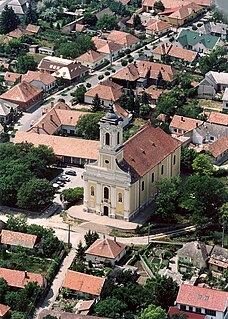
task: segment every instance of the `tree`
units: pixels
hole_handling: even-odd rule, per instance
[[[70,41],[60,43],[56,51],[56,55],[58,56],[62,56],[61,55],[65,58],[73,58],[73,59],[78,57],[84,53],[89,50],[96,50],[94,42],[91,40],[91,36],[86,35],[81,33],[82,34],[77,35],[75,41],[68,42]]]
[[[44,20],[52,22],[57,20],[58,17],[63,11],[62,7],[60,6],[58,1],[56,0],[42,0],[37,2],[37,12],[40,18],[41,18]]]
[[[75,98],[78,104],[79,103],[84,103],[84,98],[86,91],[86,87],[83,85],[79,85],[73,94],[72,94]]]
[[[160,306],[156,307],[155,305],[151,304],[141,312],[140,319],[166,319],[166,313]]]
[[[4,297],[7,292],[9,289],[9,287],[6,280],[4,278],[0,278],[0,302],[3,303],[4,303]]]
[[[38,18],[37,16],[36,9],[36,5],[34,1],[35,0],[31,0],[29,3],[27,10],[24,17],[24,22],[26,25],[31,24],[32,24],[36,23]]]
[[[23,184],[18,191],[17,196],[17,203],[18,207],[26,209],[35,210],[33,211],[38,210],[39,211],[46,207],[50,204],[54,197],[55,192],[53,187],[51,183],[47,180],[45,179],[41,179],[34,177],[26,183]]]
[[[76,254],[76,260],[80,262],[84,262],[85,260],[85,249],[86,251],[85,246],[84,248],[81,241],[80,241],[77,247]]]
[[[176,72],[174,75],[174,79],[176,79],[178,84],[179,84],[182,89],[188,89],[192,87],[191,82],[192,84],[193,78],[192,74],[190,74],[186,72]]]
[[[102,30],[106,29],[107,30],[111,30],[116,29],[118,25],[118,21],[115,15],[108,14],[104,14],[99,18],[97,22],[96,27],[98,30]]]
[[[173,313],[170,317],[169,319],[186,319],[189,317],[187,315],[183,313],[180,313],[176,312],[178,313]]]
[[[12,311],[11,313],[11,317],[9,318],[14,319],[25,319],[25,313],[17,311]]]
[[[157,189],[157,193],[155,201],[155,212],[158,217],[163,221],[175,221],[175,216],[178,206],[179,191],[180,179],[179,177],[174,177],[171,181],[167,178],[162,179],[161,181],[157,183],[156,187]]]
[[[156,1],[154,4],[154,10],[163,12],[165,9],[165,7],[163,3],[161,2],[163,1],[158,0],[160,1]]]
[[[86,246],[87,248],[91,246],[98,238],[99,240],[99,236],[97,232],[95,230],[94,232],[90,230],[84,235],[85,243],[86,241]]]
[[[6,229],[9,230],[20,232],[26,233],[27,231],[28,224],[27,223],[27,217],[25,215],[21,214],[16,216],[11,215],[9,216],[7,221],[6,224]]]
[[[110,297],[105,300],[103,300],[97,303],[95,307],[95,313],[100,317],[107,317],[115,319],[122,317],[122,315],[127,308],[127,305],[123,302],[114,297]]]
[[[192,171],[192,164],[194,159],[196,158],[197,154],[193,148],[183,147],[181,151],[181,163],[184,168],[190,171]]]
[[[149,116],[151,109],[149,105],[144,104],[140,106],[139,111],[140,116],[145,117]]]
[[[203,56],[200,58],[199,63],[199,68],[201,72],[201,73],[205,74],[210,71],[224,72],[228,72],[228,62],[226,48],[222,46],[220,47],[218,47],[212,51],[209,55]]]
[[[104,113],[102,113],[98,112],[100,113],[81,115],[77,123],[76,129],[75,129],[77,136],[87,139],[98,140],[99,138],[100,131],[99,126],[99,124],[98,124],[100,120],[104,115]]]
[[[173,306],[176,299],[178,291],[178,286],[177,284],[172,278],[168,277],[168,278],[163,276],[157,275],[156,277],[148,279],[145,287],[147,291],[147,297],[150,304],[152,299],[155,306],[159,306],[167,310],[169,306]]]
[[[77,187],[75,188],[71,188],[63,190],[63,192],[61,194],[61,200],[65,201],[66,202],[71,206],[78,202],[78,201],[83,199],[83,197],[84,189],[81,187]]]
[[[140,99],[140,103],[143,104],[147,105],[151,104],[152,100],[150,94],[149,94],[144,91],[143,91],[141,96]]]
[[[211,157],[209,155],[205,154],[199,154],[193,161],[192,166],[193,170],[197,175],[202,176],[206,175],[209,176],[213,175],[214,169],[213,165],[211,161]]]
[[[53,229],[49,228],[48,228],[44,234],[42,240],[43,244],[43,248],[45,256],[48,258],[52,258],[61,247],[61,243],[58,238],[54,235],[54,233]]]
[[[27,71],[35,71],[37,67],[37,63],[34,59],[33,56],[29,55],[23,55],[18,58],[17,65],[17,72],[20,73],[27,73]]]
[[[83,23],[88,25],[92,27],[96,25],[97,21],[97,19],[96,15],[89,12],[85,12],[83,19]]]
[[[91,108],[92,112],[98,112],[102,110],[101,101],[97,93],[96,94],[93,99],[92,103],[92,107]]]
[[[3,10],[0,16],[0,33],[2,34],[6,34],[16,29],[19,24],[19,19],[12,9],[12,7],[8,7],[8,5],[6,5]]]
[[[139,15],[137,14],[136,13],[133,17],[133,27],[136,28],[140,26],[141,24],[141,20]]]

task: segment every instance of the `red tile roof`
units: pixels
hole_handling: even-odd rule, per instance
[[[175,128],[180,129],[185,131],[189,131],[192,130],[203,123],[203,121],[191,118],[181,116],[177,115],[174,115],[171,122],[169,126],[171,128]]]
[[[39,32],[41,28],[39,27],[41,26],[33,25],[34,24],[29,24],[26,28],[26,30],[30,32],[35,33],[35,34]]]
[[[199,287],[185,284],[182,284],[179,289],[178,295],[175,303],[179,304],[188,305],[200,308],[209,309],[223,312],[226,310],[228,299],[228,292],[212,289]]]
[[[0,315],[1,317],[5,316],[7,312],[11,309],[10,307],[6,305],[0,304]]]
[[[207,122],[228,126],[228,114],[221,113],[217,112],[210,112],[208,115],[208,117]]]
[[[90,50],[88,51],[77,58],[77,60],[84,62],[89,62],[91,63],[104,59],[104,56],[97,52],[93,50]]]
[[[97,239],[86,251],[85,253],[91,255],[112,259],[114,259],[119,256],[122,251],[126,248],[126,245],[115,241],[110,239]]]
[[[77,23],[75,26],[75,31],[80,32],[81,32],[85,30],[85,25]]]
[[[44,279],[42,274],[39,274],[22,271],[9,269],[4,268],[0,268],[0,279],[1,277],[3,278],[7,281],[8,285],[12,287],[22,288],[30,282],[37,282],[38,285],[42,287],[44,286]]]
[[[9,245],[20,246],[28,248],[33,248],[37,240],[37,236],[36,235],[28,234],[20,232],[17,232],[9,230],[5,230],[3,229],[1,233],[1,241],[0,239],[1,244],[5,244]]]
[[[89,90],[85,93],[85,96],[92,97],[93,97],[97,94],[102,99],[107,100],[111,100],[114,102],[118,100],[123,93],[121,89],[122,89],[122,86],[118,85],[115,83],[111,81],[108,82],[110,83],[106,82],[102,83],[102,82]]]
[[[180,142],[169,135],[159,128],[155,128],[149,125],[145,125],[140,131],[127,141],[125,142],[124,147],[124,159],[133,169],[139,176],[143,176],[149,171],[163,160],[174,151],[181,146]]]
[[[24,81],[30,83],[35,80],[41,82],[46,85],[49,85],[56,81],[56,78],[50,74],[44,73],[42,73],[38,71],[28,71],[27,73],[22,76],[22,81]]]
[[[158,20],[159,21],[153,22],[155,23],[149,24],[146,28],[146,30],[152,30],[156,32],[157,30],[157,32],[165,30],[171,28],[171,25],[169,23]]]
[[[105,282],[105,278],[98,277],[78,272],[70,270],[68,270],[63,284],[63,288],[72,289],[70,290],[79,291],[88,294],[99,296],[100,295]]]
[[[173,8],[181,7],[182,6],[193,2],[199,5],[204,6],[210,6],[212,2],[211,0],[174,0],[164,0],[162,1],[166,9]],[[143,5],[146,6],[153,7],[154,3],[158,0],[144,0]]]
[[[192,15],[194,13],[196,13],[202,10],[203,8],[197,4],[193,2],[190,3],[186,5],[181,7],[171,14],[169,17],[175,19],[185,19]]]
[[[228,136],[223,136],[219,138],[216,141],[209,145],[208,149],[211,154],[216,158],[217,157],[226,151],[228,151]]]
[[[133,35],[129,33],[115,30],[114,30],[107,36],[107,40],[109,40],[124,46],[130,47],[129,46],[139,43],[141,41],[138,38]]]
[[[185,311],[182,311],[177,308],[173,307],[169,307],[168,315],[170,316],[175,313],[180,313],[186,315],[186,319],[205,319],[206,315],[204,314],[193,313]]]
[[[18,73],[8,72],[6,72],[4,76],[4,81],[9,81],[15,83],[16,81],[21,79],[22,75],[23,74]]]

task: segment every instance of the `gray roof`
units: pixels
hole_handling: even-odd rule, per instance
[[[113,15],[114,14],[111,10],[110,8],[106,8],[104,9],[101,11],[100,11],[97,13],[96,14],[97,19],[101,18],[103,15]]]
[[[222,35],[226,35],[228,29],[228,25],[227,24],[219,23],[210,22],[209,25],[210,31],[213,33],[221,34]]]
[[[201,260],[205,261],[207,260],[212,247],[210,246],[205,245],[205,243],[199,241],[195,241],[195,242],[186,243],[182,248],[177,251],[177,255],[180,256],[184,256],[189,257],[193,260]]]
[[[0,116],[7,116],[10,112],[11,109],[15,110],[18,106],[17,104],[6,101],[7,100],[0,99]]]
[[[207,137],[212,136],[216,137],[217,139],[220,137],[224,136],[228,136],[228,127],[227,127],[223,125],[216,124],[207,122],[204,122],[203,124],[194,129],[199,135],[206,139]]]
[[[212,253],[211,251],[211,256],[209,257],[211,257],[218,260],[228,263],[228,249],[223,248],[219,246],[215,245],[213,248]]]
[[[211,79],[214,83],[219,84],[221,84],[228,85],[228,73],[222,72],[209,71],[205,76],[205,78],[207,78]]]
[[[222,99],[224,101],[228,101],[228,88],[226,88]]]

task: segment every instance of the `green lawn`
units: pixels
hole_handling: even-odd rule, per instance
[[[26,53],[29,55],[33,57],[35,61],[35,62],[39,63],[46,55],[43,55],[43,54],[28,52],[30,53]]]

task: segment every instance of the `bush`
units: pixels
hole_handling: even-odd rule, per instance
[[[104,77],[104,75],[99,75],[98,78],[98,80],[102,80]]]
[[[126,49],[125,52],[126,56],[127,55],[131,53],[131,50],[130,49]]]
[[[193,25],[192,30],[196,31],[198,29],[195,25],[194,27]]]
[[[128,60],[129,63],[132,63],[133,61],[133,57],[130,57]]]
[[[197,27],[201,27],[203,24],[204,23],[197,23]]]
[[[124,57],[125,56],[124,52],[120,52],[119,54],[119,58]]]
[[[89,84],[88,82],[86,85],[87,88],[90,88],[91,86],[90,82]]]
[[[109,76],[110,74],[109,70],[108,72],[107,70],[105,73],[105,76]]]
[[[128,61],[124,60],[123,60],[121,63],[121,65],[125,67],[126,65],[127,67]]]

